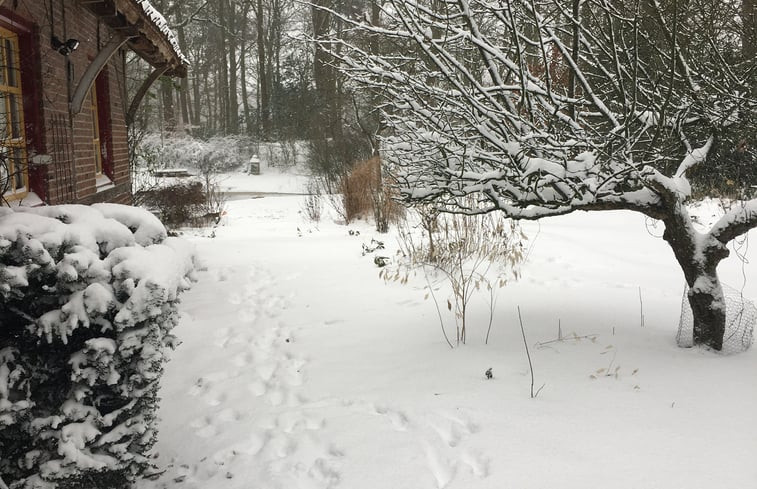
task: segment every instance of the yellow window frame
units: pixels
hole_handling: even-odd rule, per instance
[[[9,201],[23,198],[29,193],[29,181],[23,103],[23,93],[21,85],[20,66],[20,52],[18,35],[10,30],[0,27],[0,112],[0,118],[5,119],[0,121],[0,157],[7,168],[8,174],[8,190],[3,194],[3,198]]]

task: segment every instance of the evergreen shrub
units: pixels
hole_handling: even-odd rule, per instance
[[[0,208],[0,481],[12,489],[125,487],[152,467],[149,452],[156,440],[156,417],[159,383],[168,350],[177,340],[169,333],[176,324],[179,295],[190,286],[194,271],[194,255],[188,243],[168,236],[161,222],[145,210],[113,204],[100,204],[89,207],[74,205],[21,209]]]

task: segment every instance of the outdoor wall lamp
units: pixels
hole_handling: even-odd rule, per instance
[[[52,47],[58,51],[61,55],[67,56],[77,49],[80,43],[77,39],[70,38],[64,42],[60,40],[57,36],[53,36],[51,40]]]

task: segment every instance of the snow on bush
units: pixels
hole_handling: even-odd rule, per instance
[[[167,351],[176,341],[169,331],[176,325],[178,296],[192,284],[194,269],[194,254],[187,242],[167,236],[165,228],[154,216],[141,209],[112,204],[100,204],[89,207],[76,205],[10,209],[0,208],[0,426],[0,481],[14,488],[124,487],[150,467],[148,452],[154,442],[159,381]]]
[[[145,136],[138,149],[140,159],[136,165],[141,168],[189,168],[196,169],[204,173],[209,171],[222,172],[232,170],[248,162],[249,158],[252,154],[251,142],[248,138],[241,136],[214,137],[207,140],[203,140],[187,136],[179,136],[163,137],[159,134],[152,133]]]

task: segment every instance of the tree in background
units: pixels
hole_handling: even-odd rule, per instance
[[[716,174],[727,155],[739,152],[744,170],[754,166],[757,140],[756,60],[753,53],[754,2],[699,0],[515,0],[506,2],[486,0],[388,0],[382,9],[381,24],[336,13],[351,36],[321,44],[340,61],[343,75],[381,97],[384,116],[392,132],[383,151],[392,164],[402,197],[409,203],[432,203],[445,211],[474,214],[498,211],[516,219],[537,219],[583,210],[633,210],[665,223],[664,237],[684,272],[694,319],[694,343],[721,350],[725,328],[724,296],[715,267],[729,254],[727,243],[757,225],[757,198],[737,204],[704,234],[696,230],[685,205],[693,193],[688,176],[694,169]],[[375,54],[354,39],[380,35],[400,49]]]
[[[185,0],[154,1],[176,33],[179,44],[190,63],[189,77],[176,83],[168,81],[155,84],[153,95],[146,97],[134,122],[138,127],[184,132],[203,138],[219,135],[246,134],[260,140],[268,141],[302,136],[308,129],[303,121],[311,122],[316,96],[313,69],[314,47],[305,39],[311,28],[309,9],[293,0]],[[131,75],[127,90],[133,95],[150,70],[138,57],[128,59],[127,73]],[[159,126],[152,121],[161,121]]]

